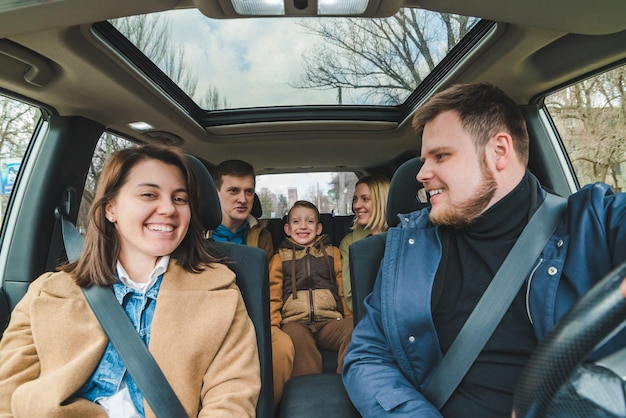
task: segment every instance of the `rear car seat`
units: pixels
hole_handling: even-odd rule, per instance
[[[349,230],[353,218],[351,215],[343,216],[335,216],[325,213],[320,215],[320,221],[323,226],[323,233],[327,234],[331,239],[334,245],[338,247],[341,240]],[[272,236],[275,251],[285,237],[284,228],[286,217],[280,218],[264,219],[259,222],[269,231]],[[326,350],[322,350],[323,370],[324,373],[335,373],[337,366],[337,351]]]
[[[353,223],[353,216],[351,215],[334,216],[330,214],[325,213],[320,215],[320,221],[323,226],[323,232],[329,236],[333,244],[338,247],[344,236],[348,234]],[[276,250],[285,237],[284,228],[285,218],[271,218],[269,219],[260,219],[261,225],[265,227],[271,234],[274,247]]]
[[[280,413],[281,418],[308,416],[321,418],[330,417],[360,417],[345,391],[340,375],[327,373],[329,374],[299,376],[287,382],[284,393]],[[363,238],[350,246],[351,277],[355,326],[363,314],[363,300],[372,290],[384,252],[386,233]],[[396,226],[399,222],[397,215],[401,213],[409,213],[428,206],[417,199],[417,191],[423,187],[415,178],[422,164],[419,158],[414,158],[401,165],[392,178],[388,197],[386,217],[389,226]]]

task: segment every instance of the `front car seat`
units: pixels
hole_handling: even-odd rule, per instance
[[[261,370],[261,389],[256,409],[256,416],[260,418],[272,418],[274,414],[273,380],[272,367],[271,336],[269,309],[269,279],[266,253],[259,248],[225,242],[221,243],[212,243],[220,253],[231,261],[228,266],[236,275],[236,282],[240,290],[250,317],[255,327]],[[187,155],[198,182],[201,197],[200,208],[201,223],[205,231],[216,229],[221,223],[222,212],[215,184],[206,166],[195,157]]]
[[[355,327],[364,314],[364,298],[373,290],[375,280],[384,254],[386,233],[380,233],[355,242],[350,246],[349,257],[353,304],[353,318]],[[428,207],[428,204],[421,203],[417,196],[423,185],[417,181],[416,176],[422,166],[421,160],[417,157],[405,162],[398,168],[391,179],[386,210],[386,220],[390,227],[397,226],[399,222],[398,214],[405,214]]]

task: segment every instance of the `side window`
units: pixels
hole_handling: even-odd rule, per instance
[[[599,181],[609,183],[617,192],[626,191],[626,66],[622,66],[580,82],[546,97],[545,104],[558,129],[581,186],[590,183]]]
[[[40,109],[8,97],[0,95],[0,216],[3,221],[12,191],[17,184],[18,174],[29,143],[38,125],[42,115]]]
[[[108,132],[104,132],[100,138],[96,147],[90,166],[81,200],[77,222],[77,227],[80,232],[84,234],[87,223],[89,209],[94,199],[100,176],[103,166],[112,154],[117,151],[122,149],[129,148],[136,144],[122,137],[117,136]]]

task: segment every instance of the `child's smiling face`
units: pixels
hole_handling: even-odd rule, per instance
[[[291,237],[293,241],[303,246],[307,246],[313,243],[318,235],[322,233],[322,225],[317,218],[316,210],[304,207],[296,207],[292,209],[287,225],[285,224],[284,229],[287,236]]]

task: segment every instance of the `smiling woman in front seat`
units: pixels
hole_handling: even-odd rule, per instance
[[[254,329],[236,284],[234,273],[212,255],[197,217],[199,197],[195,178],[180,150],[164,146],[148,145],[119,151],[104,168],[90,214],[83,254],[77,262],[64,266],[61,272],[47,273],[38,278],[15,309],[0,345],[0,417],[78,416],[93,417],[150,417],[154,415],[84,298],[80,287],[109,286],[157,362],[189,416],[254,416],[260,385],[259,363]]]

